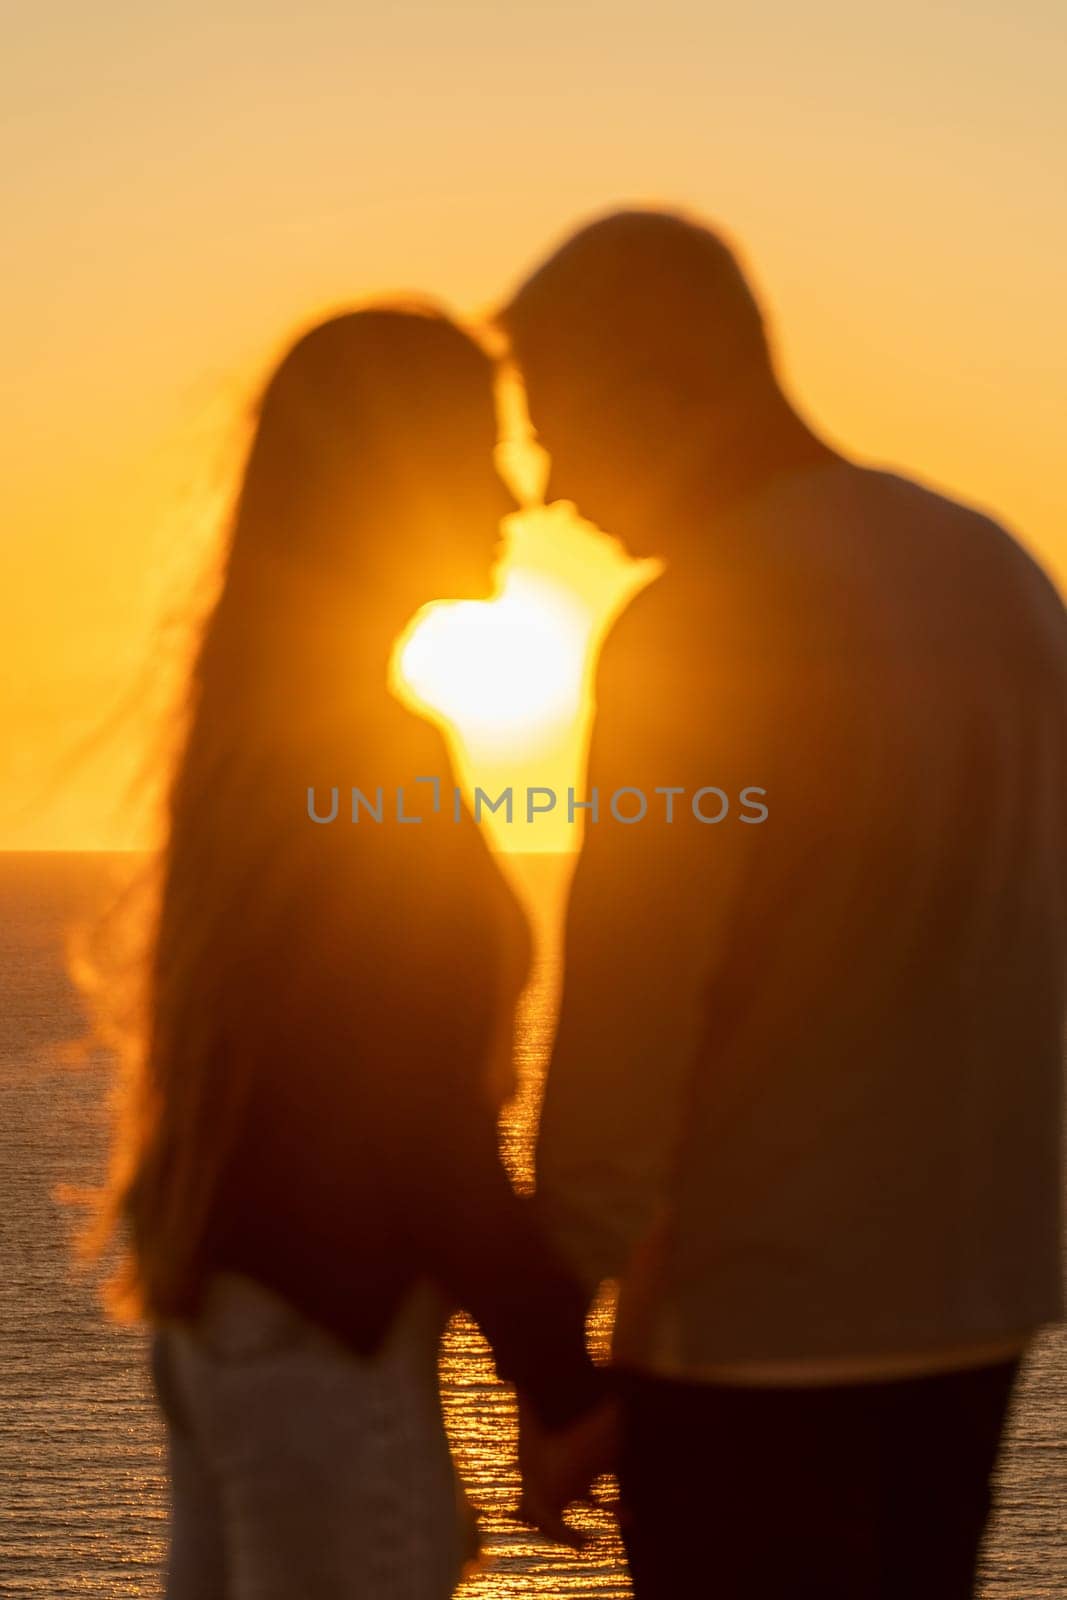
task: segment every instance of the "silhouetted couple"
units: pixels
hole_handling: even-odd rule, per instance
[[[435,309],[368,309],[319,326],[292,349],[267,385],[232,528],[223,584],[192,673],[185,742],[176,770],[142,1052],[129,1097],[114,1196],[130,1230],[129,1289],[160,1330],[154,1348],[173,1481],[171,1600],[444,1600],[458,1579],[470,1538],[440,1419],[436,1346],[450,1308],[470,1310],[521,1398],[525,1514],[553,1537],[599,1471],[617,1466],[634,1594],[963,1600],[969,1595],[1009,1393],[1029,1339],[1059,1312],[1059,1111],[1065,967],[1067,623],[1055,592],[1016,544],[989,520],[894,475],[855,466],[815,436],[782,396],[758,307],[731,254],[714,234],[666,214],[626,214],[582,230],[528,281],[501,316],[552,471],[552,489],[665,570],[624,613],[602,652],[588,788],[766,790],[767,822],[709,824],[683,805],[634,827],[590,824],[572,892],[562,1007],[540,1129],[536,1199],[514,1194],[498,1154],[495,1121],[510,1088],[509,1021],[529,960],[526,926],[475,825],[320,828],[307,822],[305,792],[355,771],[387,786],[449,769],[441,736],[390,696],[386,672],[395,635],[425,600],[488,595],[499,519],[511,506],[494,471],[493,364],[476,342]],[[582,1323],[597,1284],[620,1281],[613,1370],[589,1362]]]

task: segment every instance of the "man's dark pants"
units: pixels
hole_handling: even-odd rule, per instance
[[[979,1548],[990,1507],[990,1480],[1019,1363],[1012,1363],[917,1379],[815,1388],[759,1388],[679,1382],[634,1374],[624,1375],[624,1440],[620,1474],[624,1533],[636,1600],[759,1600],[970,1600]]]

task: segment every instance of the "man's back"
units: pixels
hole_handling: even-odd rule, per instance
[[[1058,1313],[1059,1132],[1067,886],[1067,627],[1059,600],[1038,570],[996,525],[903,480],[837,463],[787,477],[716,522],[703,568],[674,569],[636,600],[605,649],[589,782],[607,795],[619,786],[684,788],[674,824],[591,825],[573,896],[561,1027],[548,1086],[540,1154],[541,1183],[563,1230],[597,1229],[598,1187],[615,1217],[590,1271],[615,1270],[664,1206],[652,1360],[683,1372],[737,1362],[857,1359],[959,1346],[1023,1332]],[[715,825],[696,818],[687,796],[705,785],[723,789],[734,809]],[[741,824],[736,799],[747,785],[766,789],[767,822]],[[625,929],[629,918],[649,934],[644,952]],[[592,1046],[606,1056],[597,1071],[587,1068]],[[636,1195],[619,1203],[630,1172]]]

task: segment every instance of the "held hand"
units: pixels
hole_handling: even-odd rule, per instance
[[[584,1547],[586,1537],[566,1524],[563,1514],[571,1503],[588,1498],[594,1479],[614,1468],[618,1445],[618,1409],[612,1401],[604,1403],[566,1428],[547,1430],[520,1395],[519,1406],[519,1461],[523,1486],[518,1516],[540,1530],[547,1537],[578,1551]]]

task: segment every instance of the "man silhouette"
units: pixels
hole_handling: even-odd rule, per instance
[[[1054,589],[1011,537],[988,519],[899,476],[854,465],[814,435],[781,392],[759,308],[732,254],[716,235],[674,215],[626,212],[584,228],[528,279],[501,318],[525,378],[532,419],[552,459],[552,489],[665,569],[616,624],[598,668],[585,840],[568,915],[564,992],[537,1153],[540,1201],[588,1283],[621,1279],[614,1352],[625,1382],[622,1518],[636,1596],[959,1598],[971,1594],[994,1462],[1017,1366],[1036,1328],[1059,1315],[1060,1114],[1067,885],[1067,619]]]

